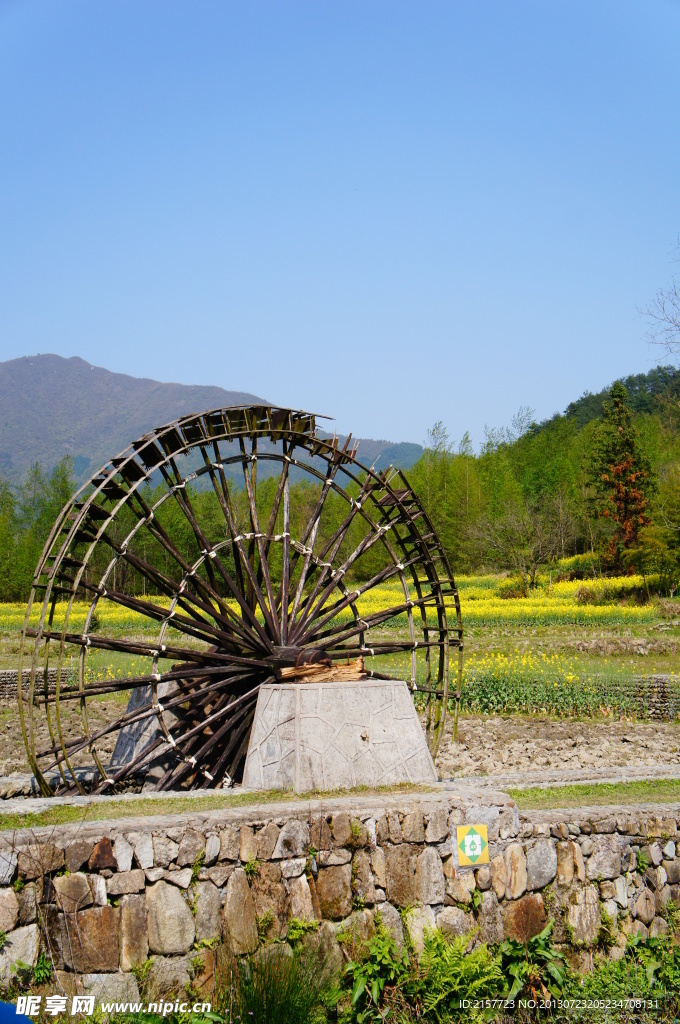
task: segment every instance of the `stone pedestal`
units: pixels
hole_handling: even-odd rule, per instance
[[[269,684],[261,687],[251,734],[242,787],[249,790],[291,789],[297,792],[342,789],[363,785],[372,787],[403,782],[430,784],[437,781],[437,776],[407,683],[401,681],[362,680],[351,682]]]

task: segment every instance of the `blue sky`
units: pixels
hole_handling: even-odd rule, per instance
[[[277,402],[328,413],[357,435],[422,441],[428,426],[441,418],[457,441],[467,428],[479,444],[485,427],[506,424],[520,405],[532,406],[543,419],[586,389],[596,390],[619,375],[646,370],[660,360],[644,341],[645,325],[638,312],[670,278],[680,221],[680,1],[541,0],[262,2],[146,0],[0,0],[0,359],[51,351],[138,376],[243,389]]]

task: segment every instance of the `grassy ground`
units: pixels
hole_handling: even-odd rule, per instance
[[[304,794],[297,794],[290,791],[253,792],[243,793],[214,792],[205,796],[139,798],[126,800],[115,799],[75,805],[57,804],[42,811],[22,813],[0,813],[0,831],[7,831],[80,822],[148,816],[187,814],[210,810],[246,807],[260,804],[338,798],[354,794],[361,797],[401,793],[407,794],[428,792],[427,787],[402,784],[375,788],[360,787],[350,790],[320,791]]]
[[[93,802],[87,805],[56,805],[43,811],[0,814],[0,832],[97,820],[176,814],[187,814],[216,809],[229,809],[264,804],[355,795],[366,796],[385,794],[426,792],[425,787],[403,786],[372,789],[365,787],[329,793],[299,794],[277,791],[266,793],[216,793],[199,797],[165,797]],[[589,806],[626,805],[657,803],[674,803],[680,801],[680,780],[662,780],[654,782],[636,782],[617,784],[565,785],[546,788],[514,789],[507,790],[522,811]]]
[[[511,790],[507,790],[521,810],[530,810],[577,807],[595,805],[625,805],[655,803],[674,803],[680,801],[680,780],[658,780],[611,784],[581,784]]]

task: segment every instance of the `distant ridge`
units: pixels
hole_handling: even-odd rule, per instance
[[[224,406],[268,402],[248,392],[226,390],[220,387],[161,382],[112,372],[92,365],[79,357],[65,358],[51,353],[20,358],[0,363],[0,475],[15,484],[20,483],[30,465],[37,461],[48,470],[67,454],[74,461],[74,475],[80,484],[131,442],[150,430],[183,415]],[[358,457],[363,464],[384,468],[391,463],[405,469],[417,461],[423,450],[419,444],[396,443],[386,440],[359,439]]]
[[[77,480],[85,479],[131,442],[149,430],[179,416],[220,406],[264,401],[250,393],[209,386],[192,386],[133,377],[93,366],[79,357],[68,358],[48,354],[20,358],[0,363],[0,474],[16,483],[34,461],[38,461],[46,468],[50,468],[66,455],[72,455]]]

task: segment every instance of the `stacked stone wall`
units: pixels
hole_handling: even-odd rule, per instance
[[[141,970],[148,995],[166,995],[188,986],[207,995],[215,975],[215,943],[223,942],[239,957],[273,943],[285,943],[291,920],[314,922],[312,937],[341,962],[341,943],[371,936],[378,911],[398,942],[421,950],[425,929],[436,925],[449,934],[464,934],[477,925],[482,940],[495,944],[508,937],[526,940],[555,918],[554,937],[584,969],[600,939],[603,919],[613,923],[614,944],[608,955],[621,956],[627,935],[654,936],[665,932],[668,902],[680,905],[680,806],[661,809],[611,809],[522,814],[505,794],[467,795],[442,786],[432,794],[271,805],[171,818],[132,819],[0,834],[0,930],[8,935],[0,960],[0,986],[8,986],[16,962],[35,964],[42,948],[52,960],[59,985],[68,992],[104,993],[107,998],[135,999]],[[490,863],[472,870],[457,866],[456,826],[467,823],[488,825]]]
[[[4,700],[16,700],[17,692],[18,670],[0,669],[0,697]],[[48,685],[53,688],[56,686],[57,674],[57,668],[48,668]],[[27,690],[31,671],[27,669],[22,672],[22,681],[23,689]],[[71,673],[70,669],[62,670],[61,684],[65,685],[71,677]],[[40,680],[42,684],[42,674]]]

